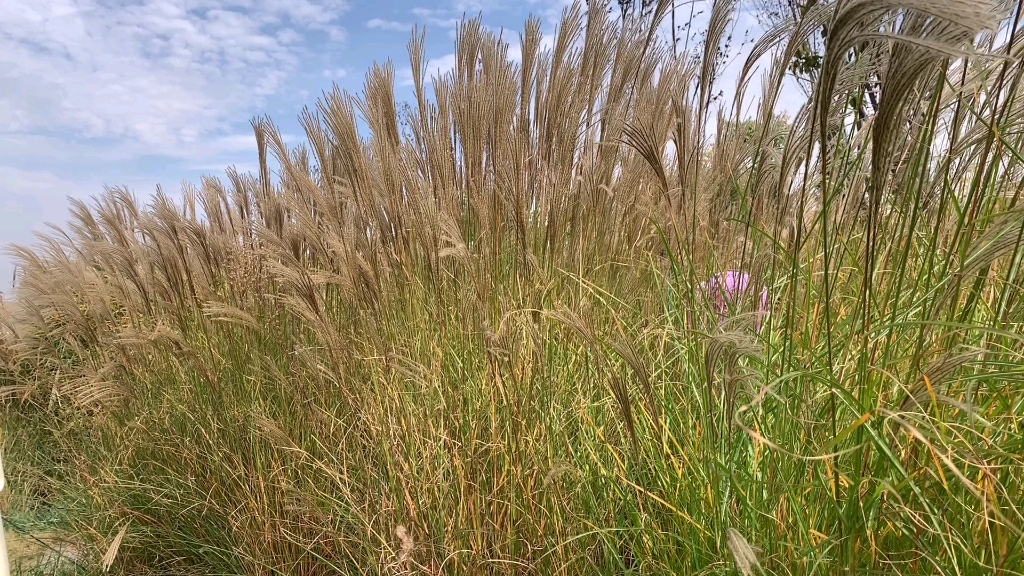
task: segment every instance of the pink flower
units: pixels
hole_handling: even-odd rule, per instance
[[[714,310],[718,313],[720,320],[724,320],[730,309],[738,307],[740,298],[748,296],[753,292],[749,274],[734,270],[730,270],[723,273],[714,274],[708,281],[701,284],[701,289],[712,302]],[[759,331],[769,313],[769,296],[767,287],[762,286],[760,300],[755,318],[755,330]]]

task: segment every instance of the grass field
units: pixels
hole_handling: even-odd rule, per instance
[[[520,61],[508,60],[506,42],[471,19],[459,28],[454,72],[425,80],[422,36],[409,43],[416,102],[395,103],[393,68],[373,67],[359,96],[332,91],[302,117],[309,143],[290,150],[268,119],[254,120],[261,171],[206,179],[176,200],[161,191],[142,203],[120,188],[74,205],[68,223],[33,247],[14,249],[23,273],[0,318],[0,373],[8,510],[39,519],[73,541],[84,565],[129,574],[1022,574],[1024,563],[1024,245],[1024,124],[1019,7],[974,0],[862,0],[822,4],[770,31],[752,50],[772,61],[747,73],[763,79],[754,118],[738,116],[735,86],[718,86],[720,45],[736,6],[717,0],[705,40],[693,54],[677,54],[652,28],[670,9],[662,0],[648,17],[621,21],[602,8],[567,10],[550,49],[542,49],[540,22],[525,23]],[[777,117],[774,104],[790,64],[824,24],[829,40],[806,106],[792,119]],[[759,287],[733,302],[722,316],[699,285],[721,270],[742,270],[769,293],[770,315],[756,331]]]

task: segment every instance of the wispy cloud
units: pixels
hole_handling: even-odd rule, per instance
[[[447,28],[454,28],[461,21],[461,15],[457,17],[455,12],[417,7],[411,10],[411,13],[416,16],[417,20],[422,22],[430,26],[437,26]]]
[[[154,0],[137,0],[126,5],[102,0],[6,0],[0,29],[0,135],[60,133],[89,138],[108,138],[136,144],[148,152],[173,156],[187,155],[201,137],[224,130],[228,121],[285,87],[287,78],[300,63],[308,36],[319,34],[325,42],[339,42],[346,36],[337,19],[348,8],[345,0],[193,0],[176,4]]]
[[[22,203],[26,197],[41,200],[44,204],[57,200],[62,200],[68,195],[80,191],[80,185],[58,177],[46,171],[39,171],[27,170],[6,166],[0,166],[0,199],[0,205],[5,211]]]
[[[492,12],[506,8],[513,3],[505,0],[452,0],[452,9],[458,12],[476,13],[477,12]]]
[[[158,182],[173,190],[183,178],[194,178],[200,170],[220,172],[231,163],[247,169],[255,154],[254,138],[245,120],[253,114],[265,112],[270,100],[297,96],[301,91],[292,80],[300,74],[315,75],[323,68],[330,69],[331,78],[342,78],[347,69],[323,61],[311,70],[308,64],[324,54],[338,54],[348,36],[341,19],[349,7],[345,0],[0,0],[0,244],[32,241],[31,233],[45,221],[61,222],[67,217],[65,197],[99,194],[104,184],[132,186],[147,195]],[[0,281],[10,279],[10,259],[0,254]]]
[[[348,69],[344,68],[336,68],[334,69],[326,69],[322,71],[323,78],[338,79],[346,78],[349,73]]]
[[[454,69],[456,64],[456,55],[452,53],[440,57],[428,60],[424,70],[425,78],[428,82],[433,77],[440,77]],[[410,67],[405,67],[398,70],[396,79],[399,86],[412,86],[414,83],[413,75]]]
[[[15,267],[6,254],[7,242],[29,244],[33,242],[32,232],[39,229],[42,222],[59,223],[67,217],[65,198],[69,196],[82,196],[99,191],[99,186],[90,190],[78,183],[60,178],[45,170],[27,170],[0,165],[0,214],[16,214],[18,218],[2,219],[4,242],[0,244],[0,293],[10,291]]]
[[[412,29],[413,24],[396,21],[384,20],[377,17],[366,22],[366,27],[372,29],[377,29],[391,31],[407,32]]]
[[[429,81],[433,77],[439,77],[455,70],[456,60],[455,52],[434,58],[430,58],[424,71],[425,79]],[[517,39],[513,39],[511,34],[506,34],[505,39],[509,46],[508,58],[516,63],[522,59],[522,47]],[[413,86],[413,70],[409,67],[405,67],[398,70],[397,75],[397,82],[399,86]],[[540,49],[547,50],[554,46],[555,37],[553,33],[542,34]],[[483,29],[498,35],[498,31],[484,26]]]

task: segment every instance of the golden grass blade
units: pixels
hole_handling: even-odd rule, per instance
[[[127,521],[122,527],[111,543],[101,560],[101,568],[104,573],[108,572],[115,560],[124,537],[125,537],[129,524]]]

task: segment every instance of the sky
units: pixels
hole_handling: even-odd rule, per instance
[[[160,187],[172,194],[186,181],[198,183],[203,174],[220,176],[229,165],[244,171],[255,170],[256,148],[250,122],[254,116],[269,115],[291,144],[302,142],[297,116],[334,84],[358,94],[366,71],[376,62],[392,61],[396,69],[396,95],[400,100],[412,97],[407,46],[414,23],[426,27],[428,74],[448,71],[454,64],[454,31],[460,18],[480,15],[488,28],[506,30],[514,51],[528,15],[540,16],[545,34],[552,34],[566,0],[400,0],[377,2],[358,0],[0,0],[0,246],[35,243],[33,232],[46,230],[44,223],[63,224],[67,219],[67,196],[86,199],[102,193],[105,186],[125,186],[142,201]],[[14,271],[11,257],[0,253],[0,293],[10,290]],[[736,21],[736,37],[758,32],[755,17],[743,10]],[[788,91],[780,106],[795,109],[800,96]],[[689,4],[679,8],[679,20],[690,17]],[[743,58],[735,58],[730,68],[733,79]],[[729,86],[729,72],[725,74],[722,87]]]

